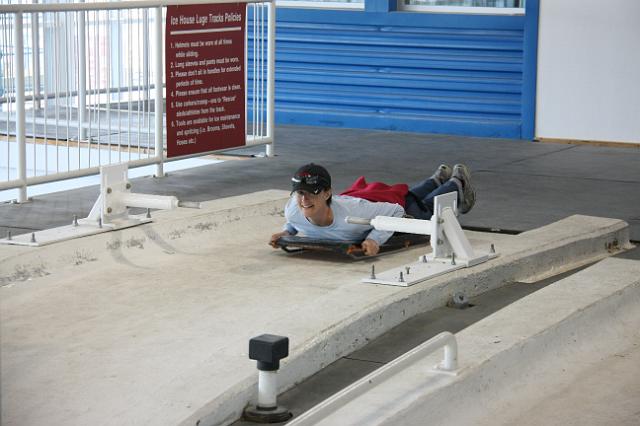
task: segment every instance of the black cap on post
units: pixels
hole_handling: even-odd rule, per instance
[[[290,419],[292,415],[285,406],[277,406],[277,382],[276,384],[277,371],[280,366],[280,360],[287,357],[289,353],[289,340],[287,337],[268,334],[264,334],[253,338],[249,340],[249,358],[257,361],[257,367],[259,371],[258,378],[258,399],[257,404],[247,406],[244,411],[243,416],[245,420],[261,423],[273,423],[284,422]]]
[[[264,334],[253,338],[249,340],[249,358],[257,361],[257,368],[262,371],[277,371],[280,366],[280,360],[287,357],[289,353],[289,339],[286,337],[268,334]]]

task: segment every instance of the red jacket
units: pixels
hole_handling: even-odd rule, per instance
[[[381,182],[367,183],[363,175],[361,176],[346,190],[340,194],[364,199],[375,202],[386,202],[400,204],[404,209],[405,205],[405,198],[409,189],[407,184],[396,184],[390,186]]]

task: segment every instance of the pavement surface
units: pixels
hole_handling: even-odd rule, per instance
[[[347,402],[325,403],[324,412],[319,406],[293,421],[291,425],[418,425],[428,418],[429,424],[448,425],[618,425],[637,424],[640,419],[640,365],[635,363],[640,345],[640,308],[640,263],[632,260],[608,258],[517,301],[457,333],[458,369],[455,376],[435,373],[430,369],[443,359],[441,350],[419,359],[385,380],[366,377],[361,382],[368,390]],[[315,414],[316,422],[304,421]]]
[[[472,232],[467,233],[475,250],[487,249],[493,242],[501,256],[480,265],[408,287],[379,286],[359,283],[369,272],[374,261],[378,272],[414,261],[429,249],[423,246],[361,262],[321,255],[287,254],[266,245],[270,232],[282,223],[282,207],[289,192],[273,190],[204,202],[201,209],[181,209],[154,213],[154,223],[40,247],[0,246],[0,276],[2,425],[87,424],[221,425],[235,421],[256,390],[256,364],[248,359],[247,341],[266,332],[290,337],[290,353],[279,375],[282,391],[413,316],[443,306],[453,293],[461,289],[471,297],[510,281],[522,281],[549,271],[557,273],[569,265],[589,263],[610,254],[607,248],[624,242],[629,228],[620,220],[578,216],[518,235]]]
[[[263,147],[254,147],[230,152],[242,161],[232,161],[175,172],[164,178],[143,177],[132,180],[134,192],[175,195],[181,200],[204,201],[269,189],[290,189],[290,176],[302,163],[315,162],[326,166],[332,175],[334,190],[339,191],[347,187],[362,174],[370,181],[381,181],[389,183],[416,183],[429,176],[440,163],[465,163],[471,168],[478,199],[475,208],[461,219],[462,226],[517,231],[526,231],[575,214],[623,219],[630,224],[631,240],[640,241],[640,146],[609,147],[531,142],[525,141],[348,129],[340,129],[294,126],[279,126],[276,130],[275,158],[256,158],[249,155],[265,153]],[[69,224],[74,215],[86,217],[97,196],[99,189],[95,186],[36,197],[32,202],[21,205],[7,203],[0,205],[0,236],[10,230],[16,234]]]
[[[228,424],[238,417],[214,417],[234,399],[243,401],[255,391],[255,370],[246,353],[247,339],[266,331],[290,336],[300,357],[289,361],[283,381],[290,384],[311,373],[301,371],[307,363],[322,368],[363,345],[341,329],[362,316],[380,312],[380,322],[395,327],[402,319],[392,317],[405,309],[424,313],[446,299],[451,289],[435,286],[441,293],[419,296],[420,286],[404,289],[380,286],[362,287],[358,279],[369,272],[370,264],[302,255],[292,262],[290,257],[266,247],[269,235],[280,227],[291,175],[298,166],[312,160],[329,168],[338,192],[362,174],[369,180],[412,183],[429,176],[438,164],[464,162],[472,168],[479,203],[460,220],[465,228],[519,232],[533,230],[529,235],[470,233],[472,242],[483,247],[494,241],[499,251],[515,253],[539,250],[551,238],[553,247],[548,254],[540,253],[535,264],[517,263],[531,275],[547,267],[558,272],[574,236],[590,219],[578,218],[555,226],[551,232],[539,232],[535,229],[576,213],[621,219],[630,224],[631,240],[640,240],[640,149],[537,143],[518,141],[301,127],[278,127],[275,158],[251,156],[263,151],[255,147],[237,151],[224,163],[175,172],[164,178],[141,177],[133,180],[134,192],[174,195],[185,201],[208,201],[203,211],[189,209],[153,213],[163,223],[59,244],[56,248],[0,247],[2,351],[2,386],[3,424],[196,424]],[[97,198],[97,186],[36,197],[30,204],[0,204],[0,226],[16,234],[69,224],[73,215],[85,216]],[[377,260],[377,271],[416,258],[416,249]],[[611,240],[597,240],[597,244],[578,245],[578,256],[593,246],[603,250]],[[370,319],[358,325],[361,336],[375,335],[369,325]],[[460,278],[459,283],[477,282]]]

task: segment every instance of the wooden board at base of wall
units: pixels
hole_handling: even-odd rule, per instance
[[[634,142],[622,142],[602,141],[580,140],[567,139],[545,138],[536,138],[533,142],[548,143],[558,143],[562,144],[583,145],[587,145],[607,147],[625,148],[640,149],[640,143]]]

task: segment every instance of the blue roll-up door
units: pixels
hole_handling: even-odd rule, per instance
[[[523,95],[524,78],[536,78],[525,73],[525,16],[433,14],[429,13],[344,11],[288,9],[278,8],[277,13],[276,40],[276,123],[296,124],[513,138],[523,138],[523,104],[529,102]]]

